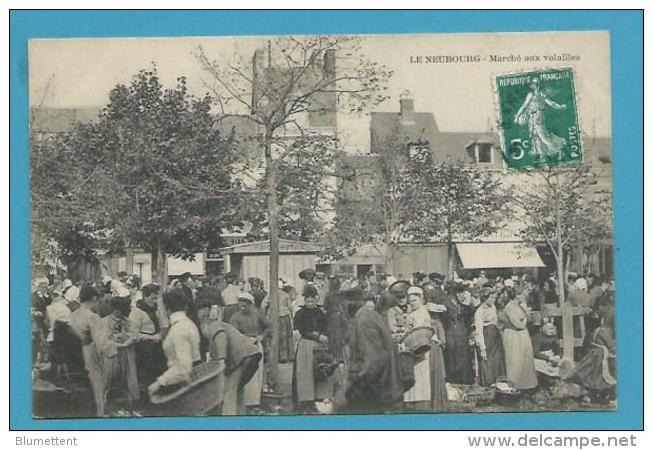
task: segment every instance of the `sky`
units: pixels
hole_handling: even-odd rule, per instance
[[[574,67],[580,127],[591,136],[611,136],[609,33],[605,32],[574,32],[566,33],[442,34],[361,36],[362,49],[369,58],[395,71],[388,83],[390,98],[377,107],[376,111],[398,111],[400,93],[409,89],[415,97],[415,111],[433,112],[440,131],[486,131],[497,122],[497,109],[493,86],[494,75],[547,68]],[[207,78],[193,54],[200,44],[211,58],[227,60],[239,54],[248,61],[255,50],[267,41],[266,37],[202,37],[198,38],[66,39],[29,41],[29,62],[30,105],[55,108],[99,108],[107,103],[109,91],[119,83],[127,83],[138,70],[156,63],[162,82],[173,87],[177,76],[186,75],[190,93],[201,95],[208,91],[201,81]],[[339,115],[338,121],[345,129],[351,147],[369,148],[369,116]],[[477,56],[480,62],[452,63],[410,62],[429,56]],[[541,56],[554,54],[573,54],[579,60],[567,61],[545,61]],[[526,55],[538,55],[541,61],[524,61]],[[501,62],[491,61],[492,55],[504,57]],[[511,61],[512,57],[520,56],[522,61]]]

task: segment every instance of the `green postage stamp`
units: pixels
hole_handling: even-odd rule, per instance
[[[496,80],[504,158],[508,167],[514,169],[582,163],[582,151],[574,85],[574,74],[571,68],[516,73],[498,76]]]

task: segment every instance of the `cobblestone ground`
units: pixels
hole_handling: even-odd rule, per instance
[[[529,395],[523,396],[511,403],[501,404],[494,402],[486,404],[475,404],[451,402],[449,406],[449,412],[469,412],[482,413],[521,412],[584,411],[611,410],[616,408],[616,404],[597,400],[588,403],[587,399],[571,398],[560,400],[553,398],[550,388],[540,388]],[[74,382],[66,386],[57,386],[42,379],[34,388],[34,417],[88,417],[94,415],[93,400],[88,389],[83,383]],[[248,415],[293,415],[292,398],[292,364],[281,364],[279,368],[279,383],[276,395],[262,395],[262,406],[248,409]],[[335,395],[330,405],[317,405],[322,414],[346,414],[344,398],[344,368],[339,368],[334,375]],[[108,412],[110,416],[119,417],[129,416],[124,402],[117,401]],[[135,415],[146,415],[146,409],[137,406]]]

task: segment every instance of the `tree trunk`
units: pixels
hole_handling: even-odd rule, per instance
[[[265,148],[267,179],[267,202],[269,229],[270,257],[269,298],[272,334],[271,340],[268,384],[271,390],[276,390],[278,379],[279,341],[279,292],[278,288],[279,272],[279,244],[278,211],[276,185],[276,166],[271,153],[271,143],[272,133],[266,133],[265,140]]]
[[[455,258],[453,241],[452,232],[451,221],[452,211],[451,204],[448,205],[447,230],[447,277],[449,280],[453,280],[454,268],[454,262]]]
[[[395,251],[394,248],[391,243],[386,243],[386,251],[384,257],[384,271],[386,274],[391,273],[392,275],[396,275],[394,272],[394,268],[392,267],[393,259]]]
[[[127,249],[126,254],[126,271],[130,274],[128,275],[133,275],[134,273],[134,251],[131,247],[131,246]]]
[[[161,289],[165,289],[168,283],[167,256],[164,244],[158,239],[152,255],[152,280],[161,286]]]
[[[574,357],[573,313],[572,306],[565,300],[565,292],[566,282],[563,248],[563,241],[561,227],[561,214],[558,194],[556,193],[556,247],[557,257],[556,255],[557,270],[559,303],[561,311],[562,321],[563,358],[568,358],[573,361]]]
[[[449,280],[453,280],[454,268],[454,262],[455,258],[454,245],[452,241],[448,239],[447,246],[447,276]]]

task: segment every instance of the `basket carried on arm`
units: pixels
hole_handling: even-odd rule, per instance
[[[224,395],[224,366],[221,361],[209,361],[193,367],[190,383],[180,384],[178,388],[172,392],[160,393],[155,393],[150,397],[150,401],[154,406],[153,410],[154,415],[178,416],[185,415],[204,415],[222,403]]]
[[[428,352],[431,348],[431,340],[435,331],[432,327],[426,326],[419,327],[413,328],[410,331],[406,332],[401,341],[405,350],[414,356],[419,356]]]
[[[313,349],[313,353],[314,375],[315,381],[326,381],[334,373],[338,366],[338,362],[330,352],[327,346],[321,344]]]

